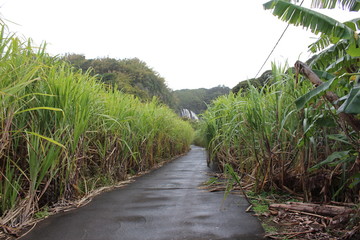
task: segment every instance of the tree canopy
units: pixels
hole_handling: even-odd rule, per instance
[[[272,76],[272,72],[271,70],[267,70],[258,78],[254,78],[246,80],[240,82],[234,87],[233,87],[231,91],[235,94],[236,94],[239,92],[247,91],[248,90],[250,85],[251,85],[257,88],[261,88],[262,87],[271,80]]]
[[[153,97],[157,97],[160,101],[172,108],[175,108],[175,100],[172,94],[172,90],[168,88],[165,82],[165,79],[160,76],[160,74],[155,71],[144,62],[136,58],[119,60],[111,58],[86,59],[84,55],[74,54],[67,54],[65,57],[72,65],[84,71],[92,70],[92,73],[97,75],[99,80],[126,93],[132,94],[145,101],[151,100]]]

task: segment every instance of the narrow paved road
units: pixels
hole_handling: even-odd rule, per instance
[[[210,177],[207,175],[206,154],[204,149],[193,146],[191,151],[187,155],[177,159],[156,170],[139,178],[134,182],[123,188],[104,193],[94,198],[92,202],[85,206],[76,210],[52,216],[38,224],[31,232],[20,240],[146,240],[177,240],[181,239],[196,240],[225,239],[240,239],[245,240],[262,239],[263,230],[257,219],[244,211],[248,206],[246,200],[237,195],[230,195],[223,203],[223,192],[208,192],[197,188]]]

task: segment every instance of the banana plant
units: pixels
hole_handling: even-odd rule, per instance
[[[315,165],[308,170],[312,171],[318,169],[324,165],[331,167],[343,165],[343,176],[347,176],[343,181],[342,187],[336,191],[333,197],[337,196],[346,184],[351,188],[357,187],[360,182],[359,174],[346,167],[349,163],[354,164],[360,157],[359,139],[360,133],[360,38],[360,18],[353,19],[349,21],[342,23],[330,17],[310,9],[291,3],[291,1],[279,0],[272,0],[263,5],[265,9],[272,9],[273,15],[290,24],[297,26],[301,26],[316,34],[320,35],[318,40],[309,46],[309,50],[317,55],[308,61],[309,66],[299,61],[295,62],[295,71],[310,80],[316,87],[295,101],[298,109],[311,108],[308,103],[323,96],[332,106],[324,104],[324,111],[329,112],[333,115],[337,114],[340,121],[339,125],[342,133],[350,144],[345,147],[347,151],[334,152],[328,156],[325,160]],[[319,8],[333,8],[338,6],[345,10],[358,12],[360,9],[360,0],[313,0],[311,6]]]
[[[319,97],[325,91],[331,88],[341,88],[346,95],[340,97],[338,101],[341,105],[337,110],[338,113],[343,112],[347,114],[360,114],[360,107],[358,107],[360,102],[360,38],[360,18],[358,18],[342,23],[330,17],[310,9],[294,4],[289,1],[281,0],[272,0],[263,5],[265,9],[273,9],[272,13],[284,21],[297,26],[302,26],[307,29],[316,34],[320,34],[319,40],[309,46],[309,50],[315,53],[319,52],[310,62],[310,66],[314,69],[321,70],[320,78],[326,74],[333,74],[336,81],[331,80],[336,84],[328,84],[325,86],[318,87],[305,96],[299,99],[302,107],[309,101],[314,97]],[[313,0],[312,7],[329,8],[334,8],[337,4],[342,8],[351,11],[359,11],[360,7],[360,0]],[[307,97],[312,95],[312,98]]]

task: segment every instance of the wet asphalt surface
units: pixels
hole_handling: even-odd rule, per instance
[[[204,149],[192,146],[192,150],[185,156],[181,157],[150,173],[136,179],[136,181],[122,188],[104,193],[94,198],[92,202],[81,208],[52,216],[39,223],[31,232],[24,236],[21,240],[161,240],[178,240],[182,239],[193,240],[228,239],[234,239],[249,240],[262,239],[263,230],[257,218],[245,212],[248,204],[244,198],[238,195],[229,195],[224,202],[223,192],[210,192],[197,188],[209,179],[208,173],[210,171],[206,163],[206,153]]]

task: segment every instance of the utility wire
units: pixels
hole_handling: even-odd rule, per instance
[[[274,51],[282,38],[290,25],[290,23],[289,23],[284,30],[278,40],[274,46],[266,59],[261,67],[257,73],[254,78],[256,78],[263,68],[267,62],[268,60],[271,56]]]
[[[269,54],[266,59],[257,73],[254,78],[256,78],[263,68],[271,56],[274,51],[278,45],[280,41],[289,27],[290,25],[290,23],[288,23],[288,24],[284,30],[276,43]],[[301,4],[298,6],[302,6],[302,5],[304,1],[305,0],[302,0]]]

